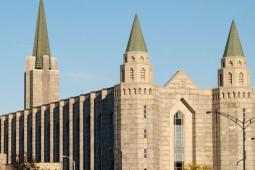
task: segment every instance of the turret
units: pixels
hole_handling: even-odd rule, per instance
[[[138,17],[136,14],[134,20],[133,24],[128,43],[123,59],[123,63],[121,66],[121,83],[139,83],[143,82],[145,83],[149,83],[153,81],[152,70],[152,66],[150,63],[150,59],[144,39]]]
[[[51,56],[49,41],[47,27],[46,18],[45,14],[44,1],[40,0],[36,30],[35,37],[34,41],[33,54],[27,58],[25,77],[25,109],[30,109],[33,107],[38,106],[52,102],[58,100],[59,92],[59,73],[57,69],[57,62],[55,58]]]
[[[218,71],[218,86],[221,87],[245,87],[250,85],[249,75],[249,71],[246,65],[246,59],[242,49],[241,43],[238,34],[236,26],[234,21],[232,21],[232,22],[228,38],[223,56],[221,60],[221,67]]]

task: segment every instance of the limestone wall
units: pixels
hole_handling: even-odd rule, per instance
[[[25,159],[23,158],[33,159],[37,162],[44,163],[54,163],[63,162],[63,169],[72,169],[74,159],[76,169],[107,169],[111,170],[113,166],[113,129],[112,125],[113,109],[113,89],[109,88],[67,99],[34,108],[30,110],[25,110],[0,116],[1,124],[0,146],[2,154],[7,154],[7,163],[10,164],[16,160],[14,159]]]

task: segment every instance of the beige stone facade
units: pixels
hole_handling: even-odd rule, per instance
[[[43,0],[40,1],[38,27],[34,50],[35,55],[27,58],[27,65],[25,75],[25,110],[20,111],[0,116],[0,161],[5,153],[6,163],[10,165],[17,159],[24,160],[25,156],[29,159],[34,159],[42,169],[57,169],[72,170],[75,166],[75,170],[178,170],[188,164],[207,164],[215,170],[242,170],[243,161],[237,162],[242,159],[243,154],[242,131],[240,127],[236,125],[236,118],[243,120],[243,111],[248,124],[254,122],[255,104],[255,91],[250,82],[250,75],[246,59],[243,52],[234,22],[232,25],[223,58],[219,59],[220,67],[218,71],[218,87],[211,89],[203,89],[194,84],[185,71],[180,70],[163,86],[157,85],[153,79],[153,67],[150,61],[149,53],[146,47],[139,21],[136,15],[127,48],[123,56],[123,62],[120,67],[120,82],[112,87],[99,90],[62,100],[58,100],[59,90],[59,76],[56,59],[50,56],[47,34],[45,22],[39,22],[45,19]],[[255,142],[249,139],[254,136],[255,129],[253,124],[246,128],[246,170],[255,170]]]

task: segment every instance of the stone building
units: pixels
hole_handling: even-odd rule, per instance
[[[236,117],[242,120],[243,112],[245,110],[247,120],[253,117],[255,112],[255,92],[250,83],[250,76],[245,56],[243,52],[235,24],[232,23],[225,49],[218,71],[218,86],[213,89],[203,89],[194,84],[185,71],[179,71],[163,86],[157,85],[153,80],[153,68],[150,60],[150,56],[144,40],[138,17],[135,16],[127,47],[123,57],[123,62],[120,68],[120,82],[112,87],[106,88],[66,99],[58,100],[59,76],[56,59],[51,56],[46,23],[43,0],[40,0],[40,4],[33,55],[27,59],[27,66],[25,76],[25,110],[7,114],[0,117],[0,152],[7,155],[7,163],[11,164],[16,158],[16,154],[21,161],[26,153],[28,159],[34,159],[40,163],[63,163],[63,169],[67,170],[75,168],[81,170],[122,170],[180,170],[185,165],[191,163],[206,164],[212,166],[214,170],[225,170],[242,169],[243,161],[238,162],[242,157],[242,130],[229,118]],[[246,170],[255,170],[255,143],[248,138],[253,137],[255,128],[251,125],[246,130]],[[228,113],[228,118],[220,116],[215,112]]]

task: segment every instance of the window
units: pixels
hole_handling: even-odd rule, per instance
[[[141,78],[141,80],[145,81],[145,69],[143,67],[140,72]]]
[[[237,64],[238,64],[239,67],[243,66],[242,65],[241,61],[239,60]]]
[[[147,158],[147,149],[144,149],[144,158]]]
[[[184,145],[183,138],[183,114],[182,114],[179,112],[177,112],[174,117],[174,124],[175,136],[175,140],[174,145],[175,143],[174,154],[174,160],[175,158],[174,169],[177,170],[182,170],[184,166],[184,148],[183,143]]]
[[[135,60],[134,56],[132,56],[131,59],[132,62],[136,61]]]
[[[139,61],[144,61],[144,57],[142,56],[140,56],[139,59]]]
[[[132,81],[134,78],[134,72],[133,68],[130,68],[129,75],[129,77]]]
[[[233,63],[230,59],[229,64],[231,66],[233,66]]]
[[[144,129],[144,138],[147,138],[147,131],[148,130]]]
[[[122,82],[125,82],[125,73],[123,68],[122,71]]]
[[[223,86],[223,81],[222,74],[220,74],[219,81],[219,86]]]
[[[241,71],[239,74],[239,81],[240,85],[243,85],[244,81],[243,73]]]
[[[144,105],[144,119],[148,118],[147,117],[147,105]]]
[[[232,74],[230,73],[228,73],[228,82],[231,86],[232,84]]]

